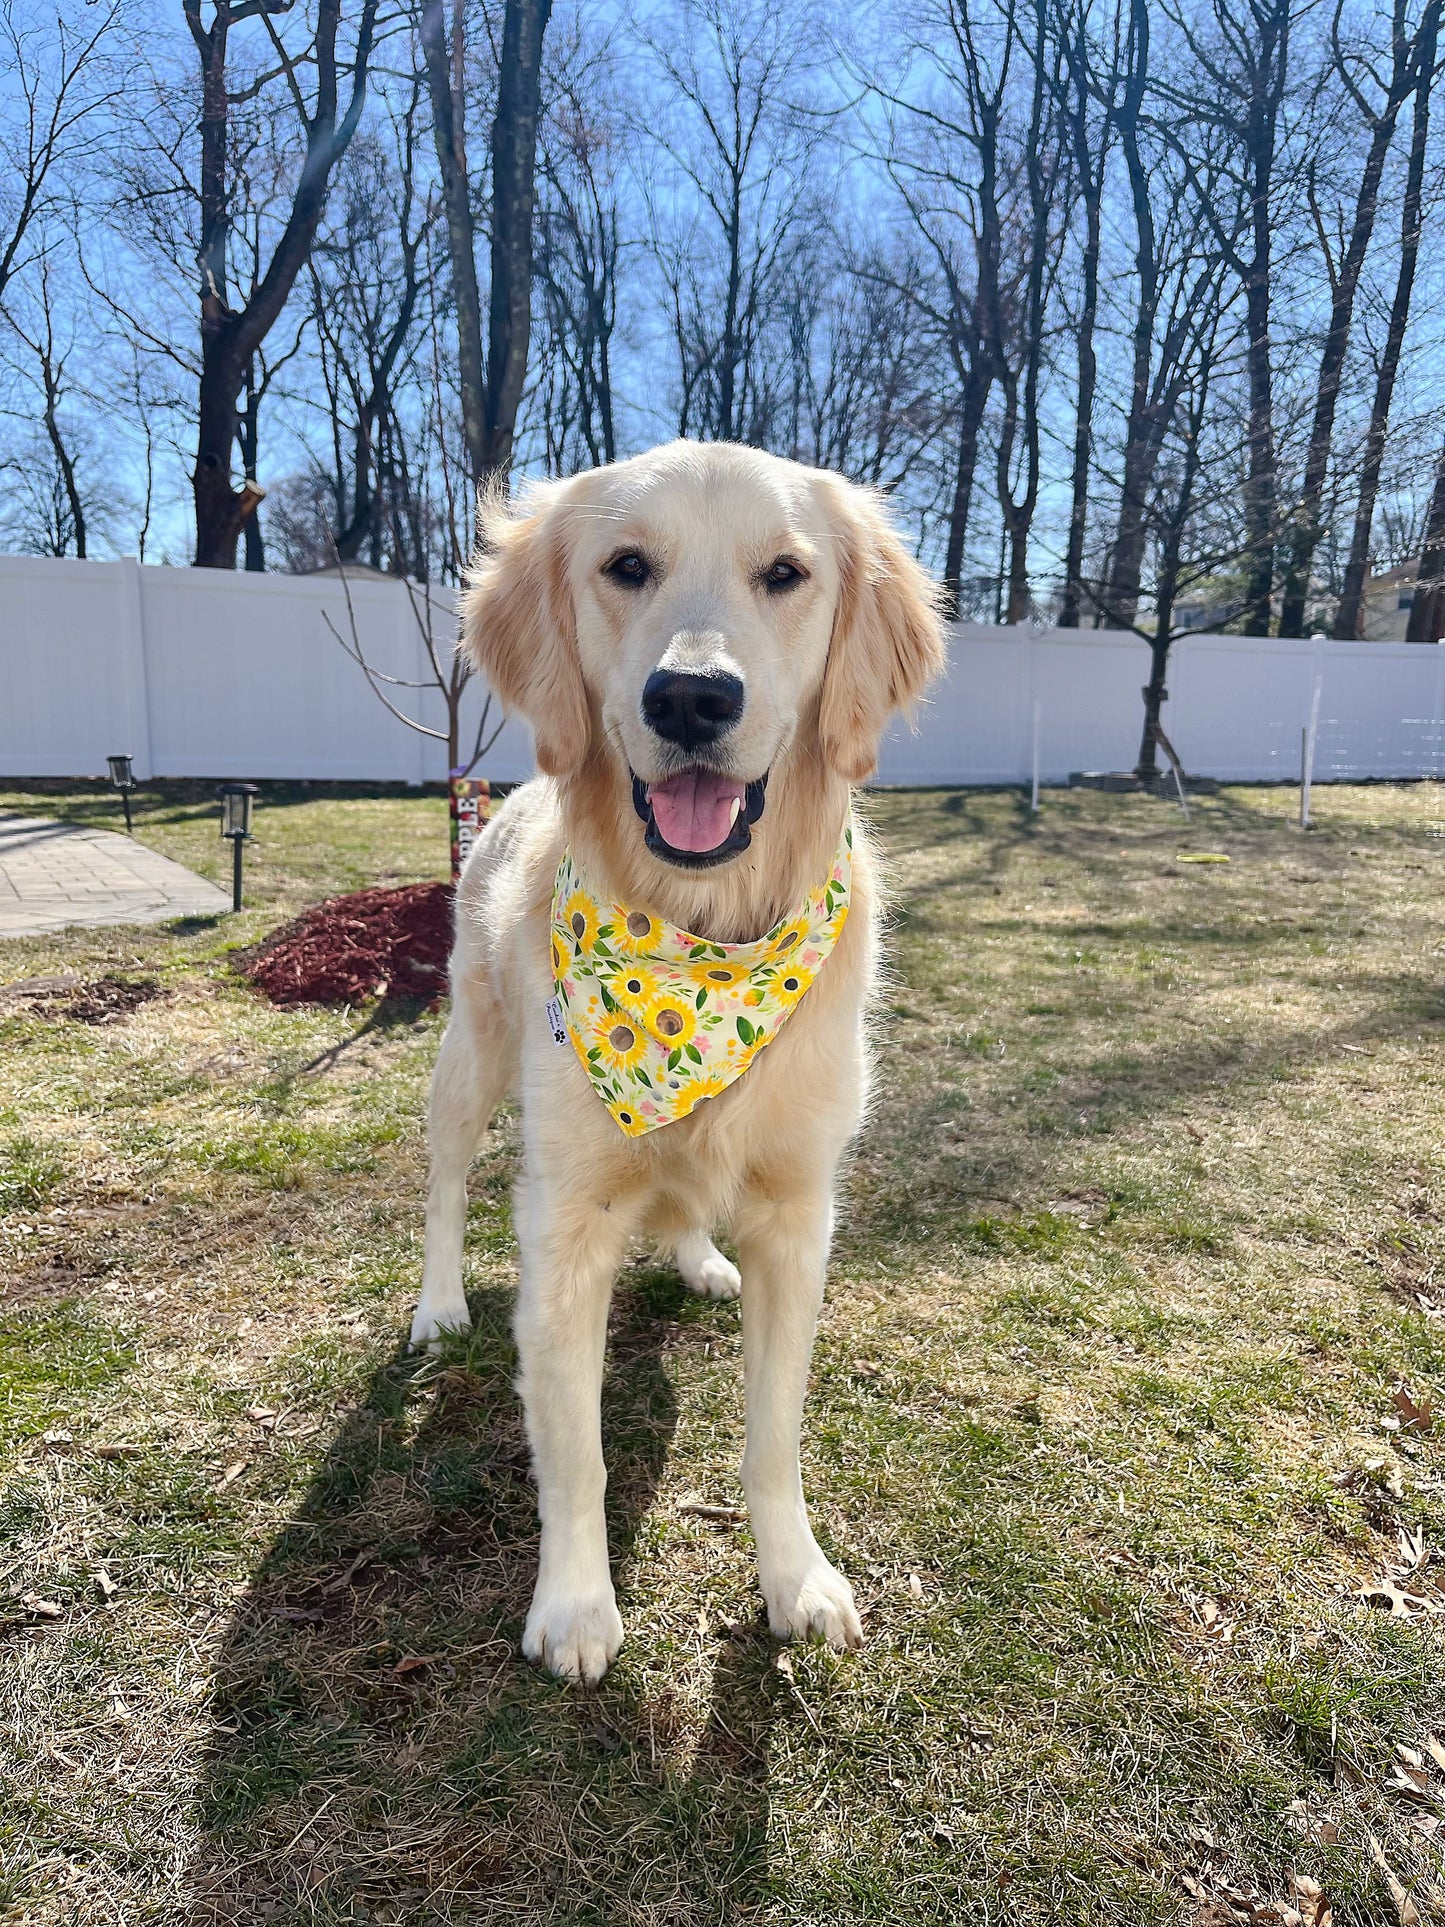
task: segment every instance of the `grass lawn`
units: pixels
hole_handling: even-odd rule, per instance
[[[762,1625],[736,1475],[742,1426],[737,1308],[699,1303],[642,1253],[618,1288],[606,1402],[612,1543],[628,1643],[600,1690],[564,1689],[518,1658],[537,1539],[509,1340],[514,1122],[500,1120],[475,1167],[468,1242],[475,1339],[420,1364],[400,1350],[420,1271],[424,1096],[439,1016],[268,1009],[229,972],[227,950],[336,889],[440,874],[446,853],[441,799],[276,787],[260,799],[246,914],[199,927],[91,932],[0,947],[0,979],[119,977],[155,992],[109,1024],[82,1021],[73,994],[0,996],[0,1918],[8,1923],[567,1922],[630,1926],[1296,1921],[1345,1927],[1445,1917],[1445,792],[1434,786],[1317,790],[1317,828],[1301,836],[1288,791],[1232,790],[1179,811],[1152,798],[1051,793],[1034,821],[1016,794],[895,793],[869,805],[895,866],[894,976],[878,1015],[879,1101],[846,1181],[804,1444],[819,1537],[856,1583],[870,1642],[858,1656],[775,1648]],[[213,877],[226,868],[209,786],[167,785],[140,802],[138,834]],[[0,805],[111,821],[110,799],[29,790]]]

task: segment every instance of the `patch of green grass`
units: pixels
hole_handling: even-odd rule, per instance
[[[0,1142],[0,1211],[20,1211],[34,1209],[48,1202],[64,1177],[64,1166],[56,1156],[27,1136],[18,1136]]]
[[[11,1442],[39,1433],[62,1419],[85,1412],[87,1400],[133,1370],[138,1359],[132,1339],[91,1311],[67,1304],[28,1313],[18,1312],[0,1316],[0,1437]]]

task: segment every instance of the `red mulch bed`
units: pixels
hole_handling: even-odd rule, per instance
[[[380,997],[389,1001],[418,999],[433,1007],[446,994],[448,958],[452,939],[452,886],[445,882],[366,890],[321,903],[282,929],[237,964],[242,974],[275,1004],[361,1004]]]

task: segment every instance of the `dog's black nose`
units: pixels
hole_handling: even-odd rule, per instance
[[[688,750],[712,743],[738,720],[744,705],[744,685],[739,678],[727,672],[695,673],[656,670],[647,678],[642,697],[642,713],[647,723],[658,735]]]

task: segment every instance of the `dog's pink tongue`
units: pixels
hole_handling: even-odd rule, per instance
[[[735,819],[733,804],[745,801],[745,785],[740,781],[703,770],[693,770],[649,787],[648,795],[658,829],[664,840],[675,849],[699,853],[714,850],[727,839]]]

